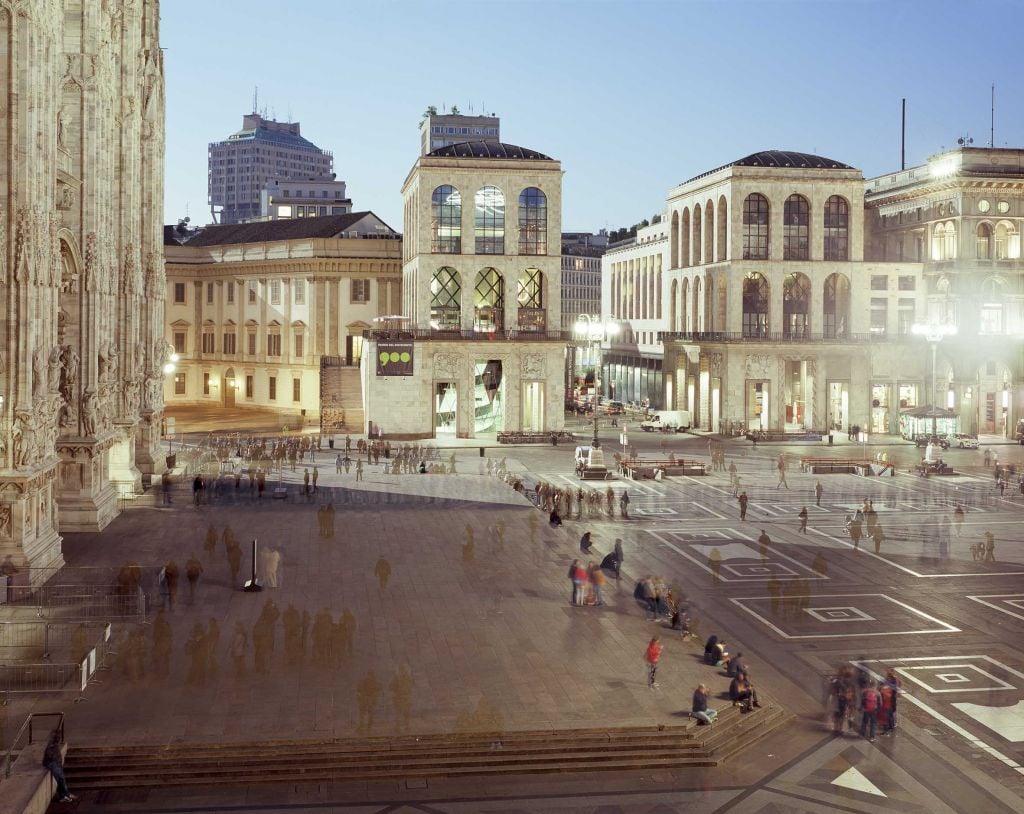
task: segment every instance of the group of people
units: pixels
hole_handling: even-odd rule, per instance
[[[889,735],[895,730],[897,703],[903,684],[893,668],[888,669],[884,680],[877,683],[865,669],[858,669],[851,665],[844,665],[828,680],[827,701],[832,709],[833,735],[843,735],[847,728],[854,728],[859,723],[859,734],[873,743],[879,730],[882,735]]]
[[[601,566],[591,559],[585,568],[578,559],[574,559],[568,574],[572,587],[571,605],[576,606],[590,605],[599,606],[604,605],[603,590],[606,580]]]
[[[535,487],[535,504],[542,510],[548,512],[551,525],[558,526],[565,520],[572,519],[575,510],[575,519],[581,520],[585,509],[589,518],[605,517],[614,518],[616,503],[623,519],[629,519],[628,507],[631,501],[627,489],[623,489],[617,496],[613,487],[608,486],[603,495],[597,490],[571,487],[563,489],[540,480]]]
[[[723,669],[731,680],[728,693],[732,706],[740,708],[741,713],[749,712],[754,708],[761,707],[756,689],[750,680],[748,668],[740,652],[734,658],[728,653],[727,643],[716,635],[711,635],[705,644],[704,653],[704,662],[709,665]],[[691,707],[691,716],[698,720],[698,725],[710,725],[718,718],[718,711],[709,705],[709,687],[701,682],[694,692]]]

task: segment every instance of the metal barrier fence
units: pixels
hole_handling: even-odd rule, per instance
[[[94,622],[76,621],[60,622],[38,621],[1,621],[0,626],[0,662],[15,658],[25,661],[37,658],[48,660],[52,651],[56,649],[65,650],[75,658],[87,650],[87,643],[101,638],[105,624]],[[11,651],[22,651],[13,655]],[[27,658],[25,651],[29,651]]]
[[[12,604],[34,608],[39,619],[70,618],[77,620],[105,620],[115,618],[138,617],[146,618],[151,600],[140,586],[123,593],[111,588],[95,588],[79,585],[46,585],[35,590],[28,601],[20,601]]]
[[[7,705],[12,694],[40,694],[79,691],[75,701],[84,700],[83,693],[98,671],[107,667],[106,661],[111,652],[112,626],[108,624],[103,627],[101,636],[79,660],[74,662],[0,665],[0,705]]]
[[[48,740],[51,732],[55,730],[59,733],[59,740],[63,744],[65,739],[64,712],[35,712],[30,714],[20,728],[11,745],[0,759],[0,782],[10,777],[13,764],[24,747],[45,738]],[[56,717],[56,723],[48,726],[43,730],[44,735],[37,736],[36,732],[39,728],[36,722],[45,719],[52,719]]]

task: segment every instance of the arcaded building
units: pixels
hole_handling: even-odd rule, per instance
[[[0,196],[7,203],[0,215],[0,298],[3,302],[5,345],[0,351],[0,561],[10,555],[17,567],[31,566],[31,580],[42,582],[48,575],[44,568],[62,565],[60,532],[102,530],[118,512],[118,493],[141,491],[142,480],[163,470],[158,431],[163,408],[163,268],[161,211],[163,206],[164,81],[157,1],[93,3],[37,0],[0,13],[0,38],[9,45],[0,80],[6,101],[0,147]]]
[[[419,158],[404,183],[403,308],[388,330],[373,331],[363,366],[365,408],[369,429],[380,429],[385,436],[432,437],[450,434],[468,438],[504,430],[548,431],[563,427],[565,336],[561,328],[560,274],[561,168],[559,162],[536,151],[505,143],[470,141],[436,149]]]
[[[906,354],[913,323],[924,313],[920,263],[864,259],[864,179],[859,169],[818,155],[766,150],[696,176],[672,189],[661,221],[639,230],[635,242],[608,252],[603,260],[605,301],[608,314],[628,324],[617,340],[625,349],[610,346],[604,379],[621,400],[646,396],[659,407],[691,410],[695,426],[716,431],[829,429],[845,431],[853,424],[878,432],[898,432],[899,409],[927,403],[925,353]],[[638,352],[639,364],[629,364],[630,343]],[[873,406],[873,392],[887,394]]]

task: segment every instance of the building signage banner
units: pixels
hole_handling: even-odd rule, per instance
[[[413,376],[413,343],[408,341],[378,341],[377,346],[377,359],[376,372],[377,376]]]

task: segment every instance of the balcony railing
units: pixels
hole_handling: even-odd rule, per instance
[[[401,329],[381,329],[363,330],[364,339],[399,341],[441,341],[464,340],[487,341],[557,341],[570,342],[573,338],[572,331],[551,330],[522,330],[486,331],[422,327]]]
[[[749,334],[737,332],[702,331],[704,332],[659,332],[659,341],[709,342],[722,343],[736,343],[825,344],[853,344],[867,342],[880,342],[896,340],[910,340],[909,336],[887,336],[883,334],[856,334],[848,333],[840,335],[804,332],[753,332]]]

